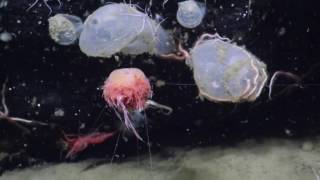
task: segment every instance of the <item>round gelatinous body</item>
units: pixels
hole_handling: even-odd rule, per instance
[[[266,65],[260,61],[253,55],[243,48],[219,38],[214,38],[207,40],[200,40],[191,51],[191,59],[190,66],[193,68],[194,78],[200,92],[200,95],[210,100],[220,102],[234,102],[253,101],[260,95],[261,91],[264,86],[267,79],[266,69]]]
[[[118,106],[122,104],[127,108],[133,110],[140,110],[144,109],[147,99],[151,96],[152,90],[151,92],[151,87],[149,81],[141,70],[136,68],[125,68],[119,69],[113,71],[106,80],[103,87],[103,96],[105,100],[110,106],[115,107],[120,109],[123,108]]]
[[[132,5],[120,3],[115,3],[106,5],[98,9],[87,18],[84,24],[84,29],[81,34],[79,44],[81,51],[89,56],[100,57],[109,57],[116,53],[121,52],[125,54],[130,54],[135,55],[147,52],[153,54],[153,53],[158,54],[157,45],[158,41],[162,43],[166,43],[168,49],[171,49],[171,43],[163,42],[163,39],[158,32],[163,29],[145,14],[139,11]]]
[[[178,23],[181,25],[186,28],[194,28],[201,24],[203,18],[205,14],[205,4],[203,3],[197,2],[193,0],[185,0],[187,1],[179,2],[178,5],[178,10],[176,15]]]
[[[82,20],[78,17],[73,15],[65,14],[58,14],[48,19],[49,23],[49,33],[52,39],[56,42],[61,45],[69,45],[75,43],[75,42],[79,37],[82,30],[83,26]]]

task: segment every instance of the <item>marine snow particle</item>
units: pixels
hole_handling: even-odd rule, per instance
[[[222,38],[217,35],[212,35],[204,34],[197,42],[191,51],[191,60],[187,63],[193,68],[194,78],[199,90],[201,96],[206,98],[209,100],[217,102],[231,102],[235,103],[247,101],[254,101],[260,94],[267,80],[266,65],[245,49],[234,44],[227,40]]]
[[[187,1],[179,2],[178,5],[178,10],[176,16],[177,20],[181,26],[185,27],[186,28],[194,28],[201,24],[203,18],[205,14],[205,4],[203,3],[197,2],[193,0],[185,0]]]
[[[0,33],[0,40],[4,42],[8,42],[12,40],[12,36],[9,32],[3,31],[5,32]]]
[[[48,19],[49,23],[49,33],[52,39],[56,42],[61,45],[69,45],[74,44],[79,37],[81,32],[83,28],[83,24],[81,19],[78,17],[73,15],[65,14],[58,14]]]

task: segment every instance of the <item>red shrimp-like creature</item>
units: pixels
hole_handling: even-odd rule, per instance
[[[73,158],[79,153],[84,150],[90,145],[100,144],[102,143],[113,136],[116,133],[114,132],[109,133],[101,132],[95,132],[90,134],[81,136],[71,135],[64,135],[65,141],[69,150],[66,156],[66,158]]]

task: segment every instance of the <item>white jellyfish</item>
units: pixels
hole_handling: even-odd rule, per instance
[[[61,45],[67,45],[74,44],[79,37],[81,32],[83,28],[83,24],[81,19],[78,17],[73,15],[65,14],[58,14],[48,19],[49,23],[49,33],[52,39],[56,42]]]
[[[181,26],[185,27],[186,28],[194,28],[201,24],[203,18],[205,14],[205,4],[203,3],[197,2],[193,0],[187,0],[178,3],[178,10],[176,16],[177,20]]]
[[[79,45],[82,52],[89,56],[98,57],[109,57],[119,52],[124,54],[135,55],[145,53],[155,54],[157,55],[169,53],[174,50],[174,46],[173,39],[170,37],[168,32],[163,29],[160,25],[153,20],[146,14],[137,10],[137,8],[133,5],[121,3],[112,3],[99,8],[86,19],[84,23],[84,29],[80,36]]]
[[[260,94],[267,80],[268,76],[266,72],[266,65],[256,57],[245,49],[236,45],[231,43],[229,39],[224,39],[217,35],[204,34],[197,42],[191,51],[191,56],[187,63],[191,67],[193,68],[194,78],[199,90],[201,96],[209,100],[217,102],[233,102],[233,103],[249,101],[254,101]]]

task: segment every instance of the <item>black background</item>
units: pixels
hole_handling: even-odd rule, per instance
[[[270,76],[277,70],[289,71],[301,76],[308,74],[303,80],[304,88],[292,88],[269,101],[267,96],[268,88],[264,89],[260,97],[254,103],[228,104],[197,100],[198,92],[193,80],[192,72],[184,63],[167,61],[148,55],[133,57],[119,55],[120,61],[116,61],[115,58],[105,59],[88,57],[81,52],[78,45],[68,46],[61,46],[52,41],[48,34],[48,10],[41,1],[28,12],[26,10],[32,2],[24,0],[10,0],[8,6],[1,9],[0,23],[1,31],[7,31],[15,35],[13,40],[7,43],[0,42],[0,80],[8,79],[7,103],[10,109],[10,115],[56,124],[60,130],[73,134],[87,134],[99,126],[101,131],[111,131],[119,128],[119,121],[113,112],[107,109],[101,95],[100,87],[105,79],[112,70],[122,67],[137,67],[142,69],[152,82],[154,95],[152,99],[157,102],[168,105],[174,109],[173,115],[167,116],[155,110],[147,110],[150,137],[153,152],[173,146],[187,148],[218,145],[231,146],[246,139],[286,138],[295,139],[318,136],[320,128],[320,78],[318,65],[319,61],[320,27],[319,9],[315,2],[284,0],[260,0],[251,5],[252,11],[250,15],[242,16],[247,10],[248,1],[240,0],[219,0],[207,2],[207,13],[202,24],[194,30],[184,29],[174,21],[178,3],[170,0],[162,9],[162,1],[154,1],[151,9],[152,15],[159,14],[167,19],[162,25],[167,29],[175,29],[175,37],[182,39],[187,32],[190,37],[183,47],[190,48],[202,33],[218,33],[231,39],[238,44],[245,47],[267,64],[267,69]],[[30,164],[30,158],[47,161],[64,161],[57,143],[61,135],[55,127],[26,127],[31,130],[31,134],[26,135],[10,123],[0,121],[0,148],[10,153],[20,152],[17,162],[24,160],[26,165]],[[59,10],[57,1],[52,0],[48,1],[53,10],[51,16],[57,13],[66,13],[78,15],[84,20],[87,13],[91,13],[102,5],[100,1],[86,0],[63,2],[63,7]],[[127,135],[128,141],[120,140],[119,148],[117,152],[125,157],[134,156],[147,150],[146,146],[141,143],[137,147],[137,141],[133,136]],[[104,144],[92,147],[79,155],[77,159],[89,157],[102,157],[112,153],[116,137]],[[279,92],[293,82],[280,77],[274,92]],[[154,85],[156,80],[165,80],[168,84],[159,88]],[[56,117],[52,114],[58,109],[62,109],[66,114],[62,117]],[[31,102],[35,97],[40,107],[32,106]],[[141,2],[137,4],[144,8],[147,2]],[[284,27],[285,32],[282,36],[278,34]],[[145,138],[145,130],[141,128],[140,132]],[[85,128],[79,129],[81,123],[86,124]],[[98,118],[100,111],[103,115]]]

